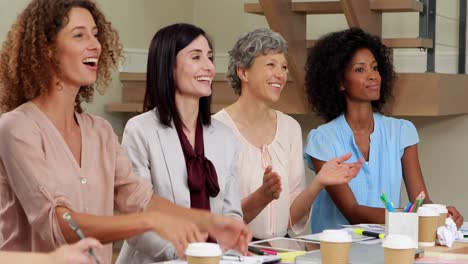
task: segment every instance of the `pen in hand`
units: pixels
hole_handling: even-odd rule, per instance
[[[251,246],[248,246],[248,251],[257,255],[264,255],[265,253],[259,249],[255,247]]]
[[[65,212],[62,216],[63,219],[67,222],[69,226],[75,233],[79,238],[81,240],[83,240],[85,237],[83,233],[76,223],[72,218],[69,212]],[[97,257],[92,248],[89,249],[89,254],[92,256],[96,263],[96,264],[100,264],[98,257]]]

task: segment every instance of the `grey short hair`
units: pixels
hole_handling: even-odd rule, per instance
[[[261,54],[266,54],[270,52],[279,53],[287,53],[288,49],[288,44],[280,34],[265,28],[261,28],[241,35],[240,37],[236,42],[233,48],[229,52],[229,56],[230,54],[228,69],[226,76],[231,86],[234,90],[236,94],[241,95],[241,81],[237,74],[237,67],[245,68],[249,69],[252,65],[255,58]]]

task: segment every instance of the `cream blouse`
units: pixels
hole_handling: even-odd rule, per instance
[[[305,188],[305,177],[301,128],[297,121],[281,112],[276,111],[277,119],[277,128],[275,136],[271,143],[260,148],[250,143],[240,132],[232,119],[227,112],[223,109],[212,117],[231,127],[236,135],[239,139],[240,148],[239,153],[239,167],[241,198],[243,199],[257,190],[262,184],[264,171],[267,166],[271,164],[273,171],[277,172],[281,178],[282,191],[279,199],[273,201],[259,213],[255,219],[250,222],[248,226],[255,238],[262,239],[286,235],[290,221],[290,213],[289,208],[294,200]],[[299,223],[292,227],[293,233],[299,233],[303,231],[307,225],[310,215],[310,211]]]

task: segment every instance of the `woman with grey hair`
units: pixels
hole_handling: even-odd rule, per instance
[[[342,163],[352,156],[347,154],[328,162],[310,184],[306,187],[305,178],[301,129],[297,121],[282,112],[272,109],[272,104],[278,101],[287,79],[288,65],[285,55],[289,46],[280,35],[268,29],[258,29],[240,36],[230,53],[230,60],[227,76],[231,85],[239,97],[236,102],[217,113],[214,117],[232,128],[240,142],[239,169],[243,216],[255,239],[263,239],[286,235],[289,228],[296,234],[303,232],[310,217],[310,210],[312,203],[319,192],[324,186],[349,182],[359,171],[363,161],[350,164]]]

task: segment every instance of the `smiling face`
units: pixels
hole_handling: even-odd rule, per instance
[[[198,98],[211,95],[212,90],[211,87],[215,74],[215,68],[213,62],[213,54],[208,42],[204,36],[200,35],[184,48],[177,53],[174,73],[174,77],[176,86],[176,92],[181,95],[191,97]]]
[[[380,94],[381,77],[378,70],[378,63],[369,49],[358,49],[355,53],[350,62],[347,66],[345,72],[345,77],[342,86],[348,102],[370,102],[379,100]]]
[[[257,55],[254,60],[251,67],[247,69],[238,68],[238,75],[243,84],[242,91],[242,95],[246,92],[267,103],[273,103],[278,101],[287,79],[288,68],[288,64],[284,54],[282,53],[277,53],[269,52],[269,53]]]
[[[90,85],[96,82],[97,78],[98,62],[101,52],[101,46],[97,38],[98,31],[94,20],[91,14],[87,9],[81,8],[72,8],[68,14],[68,23],[58,33],[56,43],[56,52],[55,57],[59,65],[60,73],[58,77],[64,84],[78,87]]]

